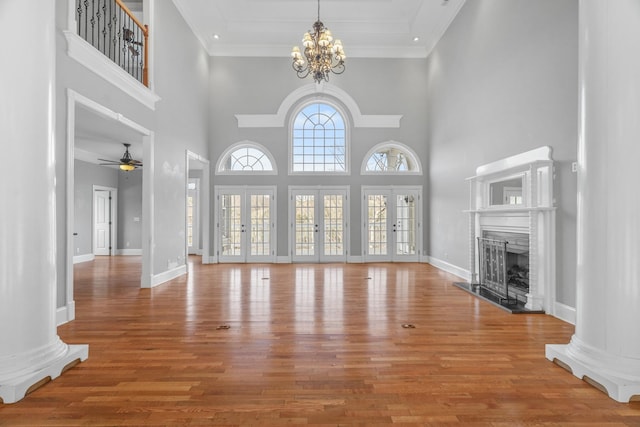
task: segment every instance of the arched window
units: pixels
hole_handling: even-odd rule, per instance
[[[216,174],[277,174],[274,159],[267,149],[261,145],[257,143],[249,141],[243,141],[233,145],[222,154],[218,163],[216,170]]]
[[[407,146],[398,142],[393,141],[389,141],[377,145],[365,155],[365,160],[362,166],[361,174],[421,174],[421,166],[418,158],[412,150]]]
[[[291,157],[291,173],[348,173],[347,144],[347,131],[344,118],[337,108],[325,102],[315,102],[305,106],[295,115],[292,126]]]

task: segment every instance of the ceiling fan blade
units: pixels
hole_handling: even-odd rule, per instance
[[[104,159],[97,159],[98,161],[105,162],[107,162],[103,164],[119,165],[120,163],[121,162],[112,160]]]

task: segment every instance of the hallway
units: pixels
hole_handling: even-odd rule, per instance
[[[123,257],[101,257],[75,266],[76,320],[60,327],[59,334],[66,343],[89,343],[89,359],[12,405],[0,405],[0,426],[35,425],[287,425],[300,424],[329,425],[440,425],[555,424],[640,425],[640,402],[620,404],[545,359],[544,344],[568,342],[574,327],[547,315],[511,315],[452,286],[455,277],[426,264],[232,264],[200,265],[197,257],[190,258],[188,275],[153,289],[139,289],[140,257]]]

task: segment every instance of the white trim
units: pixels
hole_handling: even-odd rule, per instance
[[[57,308],[56,313],[56,325],[59,326],[63,324],[67,323],[75,319],[75,303],[73,301],[66,306]]]
[[[489,163],[476,168],[476,178],[477,177],[499,173],[506,175],[512,170],[523,168],[523,170],[527,170],[529,165],[538,162],[548,162],[552,161],[552,148],[549,146],[542,146],[535,149]]]
[[[270,151],[262,144],[248,140],[242,140],[244,141],[237,142],[228,147],[220,156],[215,167],[215,174],[218,175],[278,175],[277,163]],[[247,171],[221,170],[229,155],[235,151],[242,148],[254,148],[260,150],[268,158],[271,163],[273,168],[272,170],[256,171]]]
[[[347,263],[363,263],[363,257],[361,256],[355,256],[349,255],[347,258]]]
[[[348,110],[351,116],[354,127],[375,128],[400,128],[400,121],[403,115],[363,115],[356,101],[345,91],[329,83],[310,83],[295,90],[288,95],[283,101],[275,114],[236,114],[239,128],[261,128],[284,127],[286,122],[286,117],[290,110],[302,99],[313,96],[316,101],[325,99],[325,96],[332,97],[342,102]]]
[[[399,175],[403,176],[410,175],[422,175],[422,167],[420,159],[415,152],[415,151],[405,144],[394,140],[390,140],[375,145],[372,149],[370,149],[364,157],[361,167],[361,175]],[[368,161],[374,153],[380,151],[380,149],[390,147],[399,149],[411,156],[411,162],[415,163],[416,169],[408,171],[368,171],[366,168]]]
[[[88,253],[90,254],[86,254],[73,256],[73,263],[74,265],[80,263],[93,261],[95,259],[95,255],[92,253]]]
[[[185,264],[179,266],[158,274],[151,277],[150,285],[141,287],[145,288],[152,288],[181,276],[187,274],[187,268]]]
[[[556,301],[554,304],[554,313],[547,313],[552,314],[557,318],[571,324],[575,325],[576,321],[576,308],[561,303]]]
[[[154,258],[153,242],[154,230],[154,219],[152,214],[154,202],[153,188],[154,158],[154,133],[138,124],[100,104],[78,93],[71,89],[67,89],[67,99],[66,148],[67,152],[66,161],[66,195],[73,195],[75,191],[74,163],[75,143],[76,107],[81,106],[90,110],[106,119],[114,120],[136,131],[142,136],[143,156],[145,163],[143,170],[142,213],[142,268],[141,287],[149,287],[152,282],[152,266]],[[66,275],[66,307],[73,303],[74,292],[73,273],[74,243],[73,238],[67,238]],[[74,197],[67,197],[66,212],[66,229],[69,236],[75,225],[74,218],[75,214]]]
[[[155,93],[141,83],[86,41],[72,31],[63,31],[68,44],[68,55],[90,70],[127,94],[151,110],[155,110],[155,105],[161,98]]]
[[[281,264],[288,264],[292,262],[290,256],[277,256],[276,259],[276,263]]]
[[[142,254],[142,249],[117,249],[116,251],[116,255],[123,256],[141,256]]]
[[[467,281],[469,281],[471,277],[469,271],[463,268],[450,263],[431,256],[427,256],[426,259],[427,263],[441,270],[459,277]]]

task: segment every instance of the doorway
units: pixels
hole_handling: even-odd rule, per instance
[[[349,187],[321,187],[290,187],[290,220],[291,226],[290,243],[292,262],[346,262],[348,250],[347,228]]]
[[[276,186],[216,186],[215,193],[217,205],[216,237],[218,258],[219,262],[275,262],[276,236]]]
[[[421,224],[419,220],[421,209],[421,187],[395,186],[370,187],[363,187],[362,219],[363,223],[363,253],[365,261],[369,262],[373,261],[380,262],[395,261],[418,262],[421,250]]]
[[[117,189],[95,185],[93,187],[93,203],[92,242],[93,254],[96,256],[111,256],[115,255],[117,244]]]

